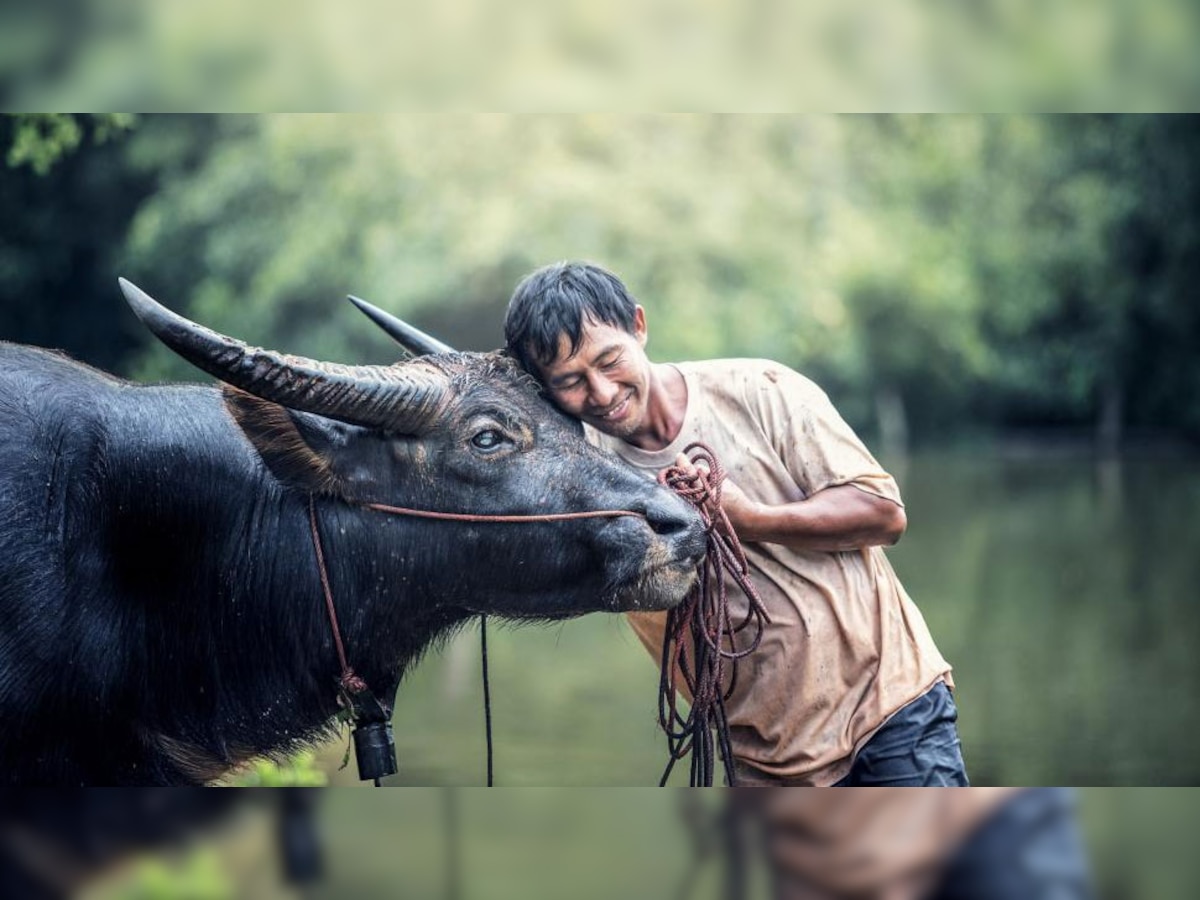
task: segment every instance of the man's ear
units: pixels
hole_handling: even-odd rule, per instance
[[[645,317],[645,312],[642,306],[639,304],[635,306],[634,319],[634,334],[640,346],[645,347],[648,339],[648,332]]]
[[[271,472],[285,485],[310,493],[343,494],[343,486],[335,470],[333,451],[346,442],[348,426],[319,416],[296,411],[224,384],[222,390],[225,405]]]

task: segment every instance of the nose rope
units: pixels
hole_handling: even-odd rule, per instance
[[[376,503],[360,504],[367,508],[390,514],[432,519],[471,522],[519,523],[546,522],[605,517],[619,517],[628,516],[645,518],[644,514],[629,510],[605,510],[533,515],[492,515],[453,513],[421,510]],[[314,498],[310,494],[309,501],[310,525],[318,569],[325,599],[326,609],[341,670],[338,685],[351,693],[358,693],[367,690],[367,685],[353,670],[348,663],[333,599],[317,522]]]
[[[691,752],[690,786],[712,786],[714,770],[714,729],[719,743],[727,784],[736,784],[725,702],[736,688],[737,662],[757,649],[770,618],[752,581],[744,551],[720,503],[726,472],[711,449],[699,441],[684,448],[694,466],[702,462],[708,470],[697,467],[695,476],[677,465],[660,471],[657,479],[695,507],[701,515],[708,538],[699,579],[681,604],[669,610],[661,659],[659,695],[659,722],[667,737],[670,757],[659,784],[664,787],[677,761]],[[724,574],[728,573],[748,598],[747,616],[735,626],[731,617]],[[687,717],[679,712],[677,672],[692,702]],[[755,629],[748,647],[737,651],[733,638],[753,623]],[[729,687],[721,689],[727,663],[729,672]],[[686,650],[690,642],[691,662]]]
[[[371,691],[364,679],[357,675],[349,664],[341,633],[328,575],[316,514],[314,497],[310,495],[308,504],[311,535],[329,623],[341,671],[338,679],[339,695],[338,702],[353,717],[357,711],[356,697]],[[645,514],[629,510],[605,510],[529,515],[491,515],[442,512],[409,508],[376,503],[363,503],[363,507],[388,514],[430,519],[469,522],[518,523],[550,522],[594,518],[612,518],[628,516],[646,518]],[[493,786],[493,744],[486,636],[486,614],[480,613],[481,651],[484,695],[487,756],[487,786]]]
[[[356,694],[366,691],[368,687],[363,679],[356,675],[348,663],[341,634],[326,567],[323,550],[317,523],[314,498],[310,495],[309,500],[309,518],[318,570],[325,600],[326,608],[335,647],[341,669],[338,684],[343,693]]]
[[[518,523],[547,522],[593,518],[630,516],[642,518],[646,518],[645,514],[629,510],[602,510],[565,513],[529,515],[493,515],[454,513],[421,510],[376,503],[364,503],[363,507],[390,514],[441,520],[473,522]]]

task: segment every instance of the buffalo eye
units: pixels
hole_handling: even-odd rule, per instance
[[[490,452],[495,450],[502,446],[506,441],[504,435],[496,429],[486,429],[475,434],[471,439],[471,444],[477,449],[486,452]]]

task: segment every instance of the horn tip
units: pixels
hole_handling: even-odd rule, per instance
[[[146,314],[154,309],[159,305],[150,296],[130,281],[122,277],[118,277],[118,284],[127,302],[139,318],[144,318]]]
[[[411,326],[382,309],[354,295],[347,295],[347,299],[363,313],[401,345],[407,351],[415,355],[421,355],[454,352],[451,347]]]

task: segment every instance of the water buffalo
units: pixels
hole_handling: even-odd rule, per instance
[[[524,619],[555,619],[595,611],[670,607],[686,593],[703,550],[702,526],[687,504],[586,444],[578,425],[555,411],[513,361],[499,354],[444,353],[384,366],[343,366],[252,348],[176,316],[126,281],[125,297],[143,323],[171,348],[225,384],[136,386],[46,350],[0,343],[0,767],[0,780],[16,784],[188,784],[208,782],[255,755],[285,754],[333,733],[340,666],[326,613],[310,525],[312,502],[349,663],[379,697],[391,698],[405,670],[428,646],[479,611]],[[480,514],[533,514],[622,508],[642,515],[539,523],[499,524],[415,519],[367,509],[367,502]]]

